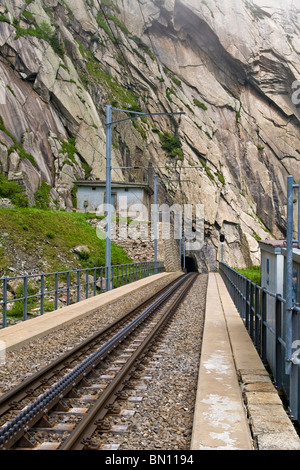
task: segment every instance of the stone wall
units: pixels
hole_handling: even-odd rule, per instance
[[[123,228],[116,222],[115,229],[115,233],[112,229],[112,241],[117,245],[123,248],[128,255],[134,262],[149,261],[154,261],[154,243],[151,232],[150,225],[145,223],[130,224]],[[164,262],[166,271],[177,271],[181,269],[179,255],[179,248],[178,241],[174,239],[174,228],[170,229],[171,238],[166,240],[162,238],[162,224],[160,221],[158,230],[157,259]],[[105,219],[100,221],[96,219],[92,219],[90,222],[92,226],[96,227],[104,232],[105,230]]]

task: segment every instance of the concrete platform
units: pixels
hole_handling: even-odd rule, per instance
[[[97,311],[99,308],[112,303],[125,296],[130,295],[143,287],[151,285],[156,281],[178,274],[178,278],[183,273],[180,272],[176,273],[163,273],[157,274],[120,287],[82,301],[78,303],[67,306],[53,312],[48,312],[42,315],[8,327],[0,330],[0,348],[6,352],[20,348],[32,340],[39,338],[80,318]]]
[[[300,450],[300,439],[286,413],[279,397],[235,307],[221,277],[218,273],[210,273],[208,283],[205,324],[200,364],[191,448],[193,450]]]

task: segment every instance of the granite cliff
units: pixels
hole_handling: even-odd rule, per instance
[[[105,106],[111,103],[114,107],[150,113],[185,112],[181,117],[154,116],[116,125],[113,130],[113,166],[156,166],[164,181],[159,187],[159,202],[204,204],[205,214],[205,244],[199,256],[203,266],[214,267],[219,248],[219,231],[226,233],[225,258],[232,265],[248,265],[259,261],[258,240],[271,237],[280,238],[285,237],[286,193],[286,178],[288,174],[300,179],[299,114],[297,89],[300,78],[300,2],[275,0],[46,0],[2,0],[0,7],[0,171],[10,177],[22,177],[31,203],[42,183],[49,187],[51,207],[72,210],[73,182],[77,179],[93,178],[105,179]],[[113,180],[147,181],[147,169],[130,170],[113,170]],[[127,116],[117,112],[116,120]]]

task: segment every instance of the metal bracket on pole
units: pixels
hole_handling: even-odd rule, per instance
[[[139,118],[148,116],[177,115],[182,115],[186,113],[182,112],[173,112],[147,113],[139,112],[123,109],[115,108],[108,104],[106,107],[106,233],[105,256],[105,262],[107,274],[106,281],[106,290],[110,290],[111,286],[110,284],[111,274],[111,172],[112,168],[111,161],[111,156],[112,138],[111,133],[112,125]],[[123,119],[112,121],[112,110],[132,114],[133,116]],[[157,264],[157,256],[155,262],[155,273],[158,269]],[[155,236],[154,243],[157,243],[157,236]],[[157,254],[157,244],[156,246],[156,256]]]

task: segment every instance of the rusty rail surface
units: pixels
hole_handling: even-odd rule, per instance
[[[3,421],[11,412],[14,417],[7,421],[0,429],[0,449],[29,448],[27,449],[39,448],[39,444],[34,435],[38,432],[50,432],[57,431],[58,427],[50,423],[49,414],[54,412],[69,413],[70,409],[66,402],[68,398],[78,396],[79,386],[87,386],[89,377],[96,373],[98,367],[104,363],[105,358],[119,347],[128,337],[153,318],[166,302],[171,303],[165,309],[164,314],[160,316],[151,332],[133,354],[111,382],[99,395],[88,411],[81,418],[79,425],[67,427],[63,429],[69,436],[62,438],[62,442],[50,444],[50,449],[90,449],[95,447],[92,437],[93,432],[103,426],[103,418],[126,385],[161,328],[167,323],[170,317],[189,289],[196,276],[191,274],[182,276],[155,295],[127,313],[121,318],[122,328],[117,321],[58,359],[0,398],[0,415]],[[30,396],[38,394],[30,403],[24,407]],[[21,412],[15,411],[21,407]],[[99,348],[99,340],[102,344]]]

